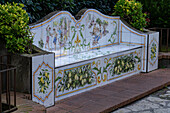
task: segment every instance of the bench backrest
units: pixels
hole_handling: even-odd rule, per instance
[[[42,49],[47,51],[51,51],[56,53],[56,57],[59,56],[67,55],[72,54],[79,52],[87,51],[89,50],[98,48],[108,46],[119,43],[118,38],[119,34],[118,29],[119,25],[118,22],[120,18],[118,17],[112,17],[101,14],[99,11],[93,9],[89,9],[83,14],[79,20],[76,20],[70,13],[66,11],[62,11],[57,13],[47,20],[38,24],[31,26],[31,31],[34,36],[34,44]]]

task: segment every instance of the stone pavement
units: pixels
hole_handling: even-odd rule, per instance
[[[111,113],[170,113],[170,87],[163,89],[152,94],[142,99],[131,104],[117,110]]]
[[[55,106],[47,108],[46,109],[41,105],[35,103],[30,100],[24,99],[22,95],[18,97],[17,95],[17,103],[18,110],[14,112],[17,113],[68,113],[91,113],[108,112],[112,112],[117,109],[121,107],[131,103],[148,95],[156,91],[165,87],[166,86],[170,85],[170,69],[158,69],[158,70],[148,73],[143,73],[135,75],[109,84],[104,86],[100,87],[94,89],[74,96],[55,102]],[[129,106],[118,110],[129,110],[129,112],[138,112],[137,108],[138,109],[145,109],[146,113],[151,111],[147,111],[151,106],[152,104],[154,108],[159,108],[157,107],[164,108],[159,106],[161,106],[161,103],[157,104],[152,102],[156,98],[150,97],[146,98],[137,104],[137,106],[144,106],[141,108],[137,107],[136,110],[133,106]],[[114,112],[121,113],[125,113],[121,111],[116,111]],[[163,104],[163,101],[162,105],[169,106],[169,104]],[[147,102],[151,102],[148,105]],[[162,112],[157,111],[160,113]]]

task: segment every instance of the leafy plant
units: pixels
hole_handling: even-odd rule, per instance
[[[1,0],[0,3],[1,4],[5,4],[6,2],[10,2],[10,3],[14,2],[17,3],[21,3],[25,5],[24,9],[26,10],[30,18],[30,23],[36,22],[38,20],[42,18],[51,12],[58,10],[65,10],[70,12],[75,16],[81,9],[86,8],[92,8],[96,9],[105,14],[106,14],[110,15],[113,9],[113,7],[118,0],[111,1],[109,0],[99,0],[101,1],[95,0]]]
[[[142,12],[142,5],[141,3],[134,0],[119,0],[114,7],[114,13],[111,15],[120,15],[120,17],[124,18],[130,25],[137,29],[142,30],[143,30],[144,26],[145,28],[147,24],[146,18],[147,14]]]
[[[1,5],[0,3],[0,35],[3,40],[5,40],[6,46],[9,52],[13,53],[17,52],[18,53],[30,52],[30,46],[34,40],[30,37],[31,33],[28,25],[29,19],[28,15],[26,11],[22,9],[25,6],[22,4],[12,3],[8,3],[4,5]]]

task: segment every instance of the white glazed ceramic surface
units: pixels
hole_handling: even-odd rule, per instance
[[[47,107],[54,105],[54,54],[50,54],[46,55],[36,56],[32,58],[32,100]]]

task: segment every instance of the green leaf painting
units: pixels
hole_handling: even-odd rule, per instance
[[[116,27],[115,28],[113,32],[108,40],[108,42],[114,43],[116,39],[115,39],[114,35],[115,37],[117,30],[117,25],[116,21],[114,21],[110,24],[114,24],[112,25]]]
[[[44,43],[42,39],[41,38],[39,42],[38,40],[39,46],[41,48],[45,47],[44,46]]]

